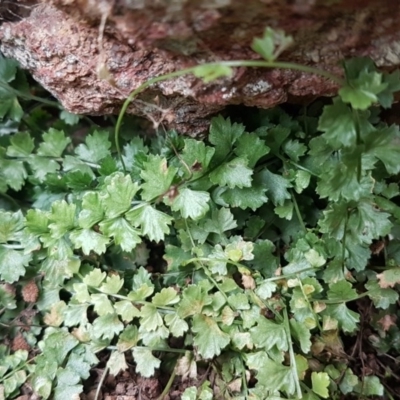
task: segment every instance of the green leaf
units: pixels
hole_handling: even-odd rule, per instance
[[[11,145],[7,149],[7,155],[11,157],[26,157],[30,155],[35,147],[33,139],[28,132],[18,132],[10,138]]]
[[[117,376],[119,372],[124,371],[128,368],[128,366],[125,360],[125,354],[120,352],[121,351],[113,351],[106,365],[108,368],[111,375]]]
[[[141,194],[143,199],[149,201],[167,193],[171,186],[174,178],[177,171],[176,168],[167,166],[167,160],[159,155],[149,155],[147,161],[143,165],[143,169],[141,172],[141,176],[144,181],[141,186],[143,190]]]
[[[135,318],[136,318],[140,317],[140,312],[137,308],[133,306],[132,302],[131,302],[127,300],[123,300],[116,302],[114,305],[115,310],[121,317],[124,322],[130,322]]]
[[[135,168],[135,163],[138,157],[142,156],[144,154],[148,154],[148,147],[144,145],[143,138],[138,136],[134,136],[128,143],[123,146],[123,152],[122,156],[125,164],[128,171],[133,171]]]
[[[209,205],[210,195],[208,192],[200,191],[195,191],[188,188],[184,188],[181,190],[179,190],[179,194],[173,201],[171,207],[172,211],[180,211],[183,218],[190,218],[194,220],[198,219],[205,215],[209,209]]]
[[[265,60],[270,61],[274,61],[285,50],[293,43],[293,38],[290,36],[286,36],[283,30],[275,30],[269,27],[268,26],[265,30],[262,38],[254,38],[251,46],[254,51],[262,56]]]
[[[326,233],[328,236],[333,238],[337,240],[341,240],[343,238],[345,231],[348,212],[348,203],[343,201],[338,203],[331,203],[323,212],[323,218],[319,222],[320,229],[322,233]]]
[[[85,143],[77,146],[75,150],[75,154],[82,160],[94,163],[97,163],[101,160],[107,157],[110,153],[111,143],[108,138],[110,134],[106,131],[94,131],[93,134],[86,136]]]
[[[128,296],[132,301],[140,301],[145,299],[149,296],[154,292],[154,286],[150,279],[150,275],[143,267],[139,267],[138,272],[134,275],[133,279],[132,292],[129,293]]]
[[[79,122],[80,118],[80,115],[74,114],[69,112],[65,110],[62,110],[60,113],[60,119],[64,121],[67,125],[75,125]]]
[[[12,283],[18,280],[20,277],[25,275],[25,267],[27,267],[32,257],[32,254],[25,254],[21,251],[17,251],[13,249],[7,248],[0,245],[0,264],[1,268],[0,271],[1,279],[8,283]]]
[[[182,298],[178,305],[177,314],[182,318],[186,318],[189,316],[199,314],[202,310],[204,306],[211,304],[212,300],[205,289],[198,285],[190,285],[182,292]]]
[[[28,175],[26,170],[22,161],[12,160],[8,160],[0,158],[0,186],[2,181],[4,181],[5,185],[18,192],[23,186]]]
[[[44,182],[47,177],[47,183],[49,178],[48,175],[52,174],[56,174],[59,169],[60,169],[60,165],[55,161],[50,159],[50,160],[46,157],[40,157],[36,156],[29,159],[28,162],[34,173],[34,177],[40,181],[40,182]],[[55,184],[65,184],[62,180],[61,176],[58,175],[54,178],[59,181]]]
[[[99,316],[103,316],[109,314],[114,314],[114,309],[112,304],[107,295],[106,295],[102,293],[96,293],[91,295],[91,302],[92,302],[94,306],[94,310]]]
[[[238,262],[244,260],[248,261],[254,258],[253,252],[254,246],[252,242],[248,242],[243,240],[241,236],[235,236],[230,238],[230,242],[225,248],[224,252],[226,257],[234,262]]]
[[[71,171],[65,174],[65,180],[68,187],[74,190],[83,191],[83,190],[87,190],[92,184],[93,180],[93,176],[91,175],[78,170],[79,171]]]
[[[390,219],[390,214],[379,210],[375,206],[369,199],[363,199],[358,202],[356,212],[353,211],[350,216],[348,224],[352,231],[354,237],[358,236],[359,237],[358,241],[362,243],[371,244],[373,239],[378,239],[379,237],[383,237],[390,233],[392,226]]]
[[[18,63],[14,60],[10,60],[0,56],[0,79],[3,83],[0,89],[0,118],[2,119],[6,116],[11,119],[15,121],[20,121],[24,114],[23,110],[18,101],[17,96],[11,87],[6,83],[12,82],[15,78],[17,74],[17,69]]]
[[[154,357],[150,349],[145,348],[135,347],[132,351],[133,358],[136,364],[136,371],[142,375],[143,377],[148,378],[154,375],[156,369],[158,369],[161,363],[161,361],[155,357]]]
[[[75,398],[83,391],[83,385],[79,385],[80,378],[78,374],[75,373],[69,369],[60,368],[57,372],[57,385],[54,390],[54,394],[53,399],[56,400],[67,400]]]
[[[79,214],[78,221],[80,227],[86,229],[90,228],[97,223],[101,221],[104,217],[104,210],[101,202],[100,197],[98,192],[86,192],[82,199],[82,209]]]
[[[117,294],[121,289],[123,285],[124,281],[119,275],[111,275],[106,278],[106,279],[101,285],[99,289],[101,291],[107,294]]]
[[[290,322],[291,333],[296,340],[300,343],[300,345],[302,352],[306,354],[310,352],[311,346],[311,333],[309,329],[303,324],[299,322],[294,319],[291,319]]]
[[[247,161],[243,158],[238,157],[228,162],[221,165],[211,172],[209,176],[211,182],[217,185],[222,186],[227,186],[232,189],[236,187],[240,188],[247,187],[251,187],[252,177],[253,172],[247,165]]]
[[[155,294],[155,295],[152,300],[152,304],[156,306],[156,307],[160,307],[175,304],[179,302],[179,297],[175,289],[171,288],[163,288],[159,293]]]
[[[359,314],[351,310],[347,307],[345,303],[334,305],[327,305],[326,311],[325,309],[322,315],[327,315],[337,320],[341,329],[345,332],[354,332],[357,328],[357,323],[359,322],[360,318]]]
[[[194,67],[193,74],[197,77],[202,79],[204,83],[208,83],[221,77],[232,77],[233,71],[231,67],[220,64],[205,64]]]
[[[145,330],[149,332],[151,331],[155,331],[158,327],[163,326],[163,321],[161,316],[158,312],[156,307],[154,305],[150,304],[145,304],[141,309],[141,313],[140,328]]]
[[[177,314],[168,314],[164,317],[165,321],[165,322],[169,329],[171,333],[174,337],[182,337],[189,329],[189,325],[183,319],[179,318]]]
[[[129,349],[136,345],[139,339],[139,336],[137,327],[133,325],[128,325],[124,330],[119,336],[118,342],[117,345],[117,349],[121,352],[127,351]]]
[[[210,132],[208,138],[211,144],[215,145],[215,153],[212,159],[212,165],[220,165],[231,151],[232,147],[235,142],[243,133],[245,128],[242,124],[235,123],[231,124],[230,118],[224,119],[220,114],[218,117],[214,117],[211,121]]]
[[[124,326],[116,314],[109,313],[95,319],[93,323],[93,333],[96,338],[108,339],[112,339],[114,336],[119,334],[123,330]]]
[[[106,247],[109,243],[109,239],[102,235],[90,229],[82,229],[73,231],[70,235],[70,239],[76,249],[82,248],[82,250],[85,255],[89,255],[91,251],[93,251],[98,254],[102,254],[106,252]]]
[[[211,147],[205,145],[204,142],[193,139],[184,139],[184,149],[183,147],[181,158],[186,164],[190,169],[193,175],[193,179],[203,175],[208,169],[211,160],[215,152],[215,149]]]
[[[293,202],[291,201],[286,200],[283,205],[275,207],[274,211],[277,216],[282,219],[286,219],[290,221],[292,219],[294,206],[293,207]]]
[[[8,83],[14,80],[17,72],[18,63],[15,59],[11,59],[5,58],[2,54],[0,57],[0,80]]]
[[[340,302],[345,302],[357,299],[358,297],[356,290],[352,286],[350,282],[342,280],[329,285],[329,289],[327,294],[329,300]]]
[[[248,167],[253,169],[258,160],[265,155],[269,153],[270,150],[263,140],[261,140],[255,133],[251,133],[240,136],[236,143],[236,146],[234,152],[238,157],[243,158],[248,160]]]
[[[378,101],[378,94],[385,90],[387,86],[387,83],[382,82],[382,75],[379,73],[367,73],[365,72],[360,75],[359,79],[350,81],[352,82],[339,90],[339,94],[343,101],[351,104],[352,107],[356,109],[365,110],[370,107],[373,103]]]
[[[38,155],[46,157],[54,157],[56,158],[61,157],[67,145],[71,143],[71,139],[69,137],[65,137],[64,131],[60,131],[53,128],[51,128],[46,132],[42,135],[42,141],[39,145],[37,152]]]
[[[307,151],[307,147],[302,143],[301,143],[297,140],[288,140],[283,144],[282,148],[285,153],[295,162],[299,161],[299,158],[303,156]],[[303,170],[298,170],[301,171]]]
[[[384,108],[390,108],[393,102],[394,98],[393,93],[400,91],[400,71],[396,69],[393,73],[384,73],[383,76],[382,83],[387,84],[386,89],[380,92],[377,96],[380,103]]]
[[[89,294],[87,285],[84,283],[74,283],[73,285],[73,289],[75,293],[74,298],[77,302],[81,303],[90,302],[91,300],[90,294]]]
[[[381,288],[378,283],[378,282],[374,280],[370,280],[365,285],[365,287],[368,291],[368,295],[373,302],[375,307],[379,308],[386,309],[391,305],[389,304],[395,304],[399,298],[399,294],[395,290],[388,288]]]
[[[279,390],[285,392],[288,396],[292,395],[295,391],[296,382],[295,381],[295,377],[293,373],[292,368],[275,362],[266,357],[257,375],[257,380],[262,383],[265,389],[273,393]]]
[[[18,232],[23,228],[24,224],[22,212],[20,211],[13,213],[0,210],[0,222],[1,220],[0,229],[0,243],[6,243],[10,241],[14,241],[18,240],[18,236],[19,236]]]
[[[344,103],[337,97],[333,99],[333,104],[325,106],[322,114],[319,119],[318,130],[324,132],[323,137],[329,145],[336,149],[340,148],[342,146],[348,147],[356,145],[356,131],[354,115],[350,107]]]
[[[235,220],[233,215],[229,209],[230,208],[222,208],[217,211],[212,213],[212,219],[208,220],[205,225],[205,229],[209,232],[213,232],[221,235],[226,231],[236,228],[237,224]]]
[[[341,381],[339,385],[339,387],[342,393],[346,395],[352,392],[353,392],[354,388],[358,383],[359,382],[358,378],[353,372],[350,368],[347,368]]]
[[[49,228],[51,232],[52,237],[55,239],[61,238],[63,236],[68,232],[74,228],[75,224],[75,220],[76,204],[68,204],[65,200],[60,200],[53,203],[51,207],[51,212],[49,216],[49,222],[50,220]]]
[[[366,147],[365,149],[365,153],[374,157],[379,160],[384,164],[387,171],[391,174],[396,174],[400,172],[400,166],[398,162],[400,155],[400,146],[397,144],[400,139],[400,134],[398,126],[392,125],[393,126],[381,128],[379,130],[373,131],[367,136],[365,138]]]
[[[273,243],[269,240],[257,240],[254,244],[254,251],[253,249],[254,259],[250,263],[253,268],[259,271],[262,271],[263,275],[269,277],[274,275],[278,267],[276,256],[274,255],[275,247]]]
[[[317,187],[317,192],[321,198],[328,198],[333,201],[336,202],[342,199],[359,201],[361,197],[368,196],[371,192],[375,181],[369,176],[363,176],[360,181],[358,180],[357,165],[357,157],[353,157],[354,165],[347,165],[343,163],[338,163],[325,174],[324,179],[319,181]]]
[[[120,246],[123,251],[131,252],[142,240],[139,235],[141,232],[135,229],[123,218],[114,218],[116,219],[106,220],[100,223],[99,225],[102,232],[105,236],[112,237],[114,238],[114,243]]]
[[[197,398],[197,389],[195,386],[191,386],[191,387],[186,388],[184,392],[182,394],[182,400],[196,400]]]
[[[311,175],[310,173],[302,170],[298,170],[296,173],[295,184],[295,191],[299,194],[306,188],[309,186]]]
[[[266,169],[260,172],[260,178],[264,186],[267,190],[267,195],[271,200],[275,206],[282,206],[286,199],[290,199],[291,196],[288,189],[292,187],[291,183],[286,179],[280,175],[275,174]]]
[[[277,346],[278,350],[287,351],[288,347],[288,338],[287,340],[285,329],[283,324],[277,324],[265,318],[261,317],[257,321],[257,325],[249,330],[253,341],[253,342],[257,348],[263,348],[266,350],[270,350],[273,346]]]
[[[255,292],[261,299],[266,300],[272,297],[272,294],[276,291],[277,287],[275,283],[268,280],[266,280],[257,285]]]
[[[166,214],[162,212],[157,210],[150,205],[145,205],[131,210],[126,214],[126,218],[136,227],[141,226],[142,235],[147,235],[149,239],[158,242],[164,239],[164,235],[170,232],[169,226],[173,218]]]
[[[313,392],[324,398],[328,398],[329,397],[329,393],[328,389],[330,382],[329,375],[325,372],[312,372],[311,376],[312,384],[312,388]]]
[[[365,376],[363,380],[363,382],[358,383],[358,384],[355,388],[355,392],[360,394],[364,396],[383,396],[384,394],[384,387],[381,383],[378,377],[374,376]]]
[[[167,262],[168,270],[169,271],[175,270],[179,268],[183,263],[191,259],[192,258],[192,254],[184,250],[180,247],[178,247],[168,244],[166,247],[164,256],[163,257],[166,262]]]
[[[197,346],[199,354],[206,359],[212,358],[219,355],[224,348],[229,344],[230,340],[229,335],[221,331],[214,319],[204,315],[198,314],[193,317],[192,331],[197,334],[194,337],[194,344]]]
[[[390,268],[379,274],[377,274],[377,277],[379,282],[379,286],[384,289],[388,288],[389,287],[393,287],[397,284],[400,283],[400,267],[396,267],[394,268]]]
[[[77,346],[79,342],[74,336],[67,332],[62,330],[57,330],[46,337],[45,342],[45,350],[44,354],[45,358],[51,358],[55,360],[60,366],[66,358],[70,351]],[[55,372],[54,370],[50,372]]]
[[[90,272],[83,278],[83,282],[87,285],[91,286],[92,287],[98,288],[103,281],[106,277],[106,273],[98,268],[95,268]]]
[[[104,181],[105,189],[101,194],[101,201],[107,217],[110,218],[114,218],[129,210],[131,207],[131,203],[135,195],[139,189],[139,185],[135,182],[133,184],[131,177],[120,172],[118,172],[110,176],[107,176]]]
[[[252,183],[251,187],[247,188],[233,188],[235,189],[224,188],[220,195],[222,200],[226,203],[233,207],[237,207],[243,210],[250,208],[254,211],[259,208],[263,205],[268,202],[268,197],[264,194],[267,190],[263,183],[261,173],[255,175]],[[220,204],[216,199],[215,201]]]

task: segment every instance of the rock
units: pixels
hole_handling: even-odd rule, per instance
[[[47,0],[32,5],[30,14],[17,21],[5,22],[0,26],[0,49],[5,56],[15,58],[72,113],[94,115],[117,114],[130,92],[151,78],[201,63],[222,60],[259,59],[250,47],[253,37],[261,35],[266,26],[282,29],[294,37],[295,44],[281,56],[279,60],[294,62],[341,74],[340,60],[355,56],[371,56],[380,67],[391,69],[400,64],[400,32],[396,24],[400,16],[400,3],[375,0],[318,1],[314,0],[209,0],[200,2],[193,0]],[[128,112],[145,116],[156,124],[162,123],[187,134],[196,135],[207,129],[210,116],[233,104],[240,104],[268,108],[287,101],[306,103],[317,97],[335,95],[337,88],[335,83],[320,76],[291,70],[241,68],[236,69],[232,77],[205,84],[191,75],[156,83],[141,93],[129,107]]]

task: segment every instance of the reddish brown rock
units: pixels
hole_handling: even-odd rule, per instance
[[[400,15],[400,3],[377,0],[318,1],[314,0],[246,0],[169,1],[157,0],[44,0],[33,7],[29,16],[15,22],[4,22],[0,28],[0,49],[6,56],[16,58],[37,80],[60,100],[66,109],[74,113],[97,115],[118,113],[124,100],[131,91],[150,78],[201,63],[221,60],[254,59],[259,57],[249,49],[253,37],[261,35],[266,26],[283,29],[294,37],[296,43],[281,56],[282,60],[308,65],[340,74],[339,60],[358,55],[369,55],[380,67],[391,68],[400,65],[400,31],[397,26]],[[333,95],[337,89],[334,83],[319,76],[294,71],[237,68],[233,76],[206,85],[190,75],[155,84],[140,95],[129,107],[129,112],[146,116],[155,123],[164,123],[186,133],[196,134],[206,129],[209,116],[234,103],[268,108],[286,101],[306,102],[318,96]],[[99,40],[103,20],[105,24],[103,39]]]

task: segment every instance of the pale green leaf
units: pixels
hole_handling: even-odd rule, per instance
[[[117,172],[112,175],[106,177],[104,182],[105,188],[100,195],[102,204],[104,208],[106,216],[109,218],[114,218],[129,210],[130,209],[133,198],[139,189],[139,185],[135,182],[133,184],[131,177],[120,172]]]
[[[142,242],[142,240],[139,235],[141,232],[135,229],[127,222],[125,218],[118,217],[114,219],[102,221],[99,225],[102,232],[105,236],[112,237],[114,238],[114,243],[120,246],[123,251],[129,252],[136,248],[137,245]]]
[[[84,144],[81,144],[76,147],[75,152],[79,158],[85,161],[96,163],[108,156],[110,153],[111,143],[108,138],[110,134],[106,131],[94,131],[93,134],[87,136]]]
[[[192,331],[196,333],[194,337],[194,343],[197,347],[199,353],[204,359],[212,358],[219,355],[224,348],[229,344],[230,340],[229,335],[223,332],[213,318],[200,314],[198,314],[193,317],[193,322]]]
[[[142,375],[143,377],[148,378],[154,375],[156,369],[158,369],[161,363],[161,361],[155,357],[153,355],[150,349],[145,348],[135,347],[132,351],[133,357],[136,364],[136,371]]]
[[[141,186],[143,190],[141,194],[143,199],[149,201],[167,193],[167,192],[171,186],[177,170],[173,167],[168,167],[166,159],[158,155],[149,155],[147,161],[143,165],[141,176],[144,182]]]
[[[125,360],[125,354],[118,351],[113,351],[106,365],[108,368],[111,375],[117,376],[119,372],[124,371],[128,368],[128,366]]]
[[[227,187],[232,188],[239,187],[237,188],[251,187],[253,171],[249,168],[248,168],[246,159],[238,157],[228,162],[221,165],[211,172],[209,176],[212,183],[221,186],[229,186]]]
[[[126,214],[126,218],[136,227],[141,226],[141,230],[143,235],[147,235],[149,239],[158,242],[164,239],[165,234],[168,234],[170,230],[169,226],[172,220],[172,217],[160,211],[156,210],[153,206],[149,205],[144,205],[146,206],[141,206],[135,209],[133,209]]]
[[[177,291],[173,288],[163,288],[159,293],[155,294],[152,300],[152,304],[157,307],[159,307],[176,304],[180,301]]]
[[[330,382],[329,375],[325,372],[312,372],[311,376],[312,384],[312,388],[313,392],[324,398],[328,398],[329,397],[329,393],[328,389]]]
[[[120,301],[119,301],[114,304],[114,308],[118,315],[120,315],[123,321],[126,322],[130,322],[135,318],[141,317],[140,316],[140,312],[130,301],[126,300],[122,300]]]
[[[171,207],[172,211],[180,211],[183,218],[190,218],[194,220],[198,219],[205,215],[209,209],[210,194],[208,192],[200,191],[195,191],[188,188],[183,188],[185,189],[180,190],[178,195],[173,201]]]
[[[89,255],[91,251],[101,254],[105,253],[106,247],[109,243],[109,239],[102,235],[90,229],[84,229],[71,232],[70,237],[71,241],[74,245],[76,249],[81,248],[85,255]]]

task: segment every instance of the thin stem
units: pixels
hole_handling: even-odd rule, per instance
[[[358,146],[362,144],[361,135],[360,118],[359,114],[357,110],[353,109],[353,113],[355,125],[356,135],[356,145]],[[362,158],[361,154],[360,154],[357,159],[357,179],[359,183],[361,182],[362,168]]]
[[[300,400],[302,397],[302,391],[300,386],[300,382],[297,370],[297,366],[294,352],[292,343],[291,336],[289,321],[287,310],[287,308],[284,308],[283,312],[284,316],[284,326],[287,338],[287,343],[288,341],[290,360],[291,370],[294,377],[296,388],[297,394],[297,396]]]
[[[176,371],[174,366],[174,369],[163,391],[160,395],[157,400],[163,400],[164,398],[168,393],[169,392],[175,378],[176,374]]]
[[[321,70],[316,68],[289,62],[268,61],[262,60],[233,60],[231,61],[224,61],[202,64],[203,67],[217,67],[221,66],[234,67],[272,68],[281,69],[289,69],[312,74],[318,75],[333,81],[342,87],[345,81],[341,78],[327,71]],[[118,155],[124,171],[126,173],[126,167],[122,157],[119,141],[119,134],[123,118],[129,105],[134,98],[148,87],[156,83],[161,82],[176,77],[182,76],[190,73],[194,73],[198,65],[183,69],[177,71],[149,79],[131,92],[123,104],[117,120],[115,128],[115,143]]]
[[[299,221],[300,224],[305,233],[307,232],[307,229],[304,222],[300,212],[296,198],[293,192],[291,190],[291,196],[294,206],[295,212]]]
[[[345,217],[344,230],[342,244],[342,263],[343,269],[345,266],[345,258],[346,246],[347,228],[349,217],[349,212],[347,209]]]
[[[13,204],[16,209],[20,209],[21,208],[20,206],[15,199],[6,193],[1,193],[0,191],[0,196],[4,197],[6,199]]]
[[[106,295],[112,297],[122,300],[126,300],[129,301],[134,304],[150,305],[154,305],[150,302],[141,300],[142,301],[134,301],[129,298],[129,297],[117,294],[111,294],[103,291],[99,288],[89,285],[91,284],[85,284],[89,287],[97,291],[98,292]],[[157,309],[176,312],[175,308],[167,306],[157,306]],[[83,281],[84,277],[80,274],[78,274],[79,278]]]
[[[99,398],[101,388],[107,375],[109,368],[107,365],[106,368],[104,370],[100,380],[97,387],[94,400],[98,400]]]
[[[38,356],[35,356],[33,357],[22,364],[11,371],[7,374],[1,377],[0,379],[0,383],[5,381],[6,379],[10,377],[17,372],[23,369],[37,357]]]
[[[0,82],[0,87],[12,93],[17,96],[26,100],[32,100],[40,102],[47,105],[61,109],[62,109],[61,105],[57,102],[56,102],[39,97],[29,94],[24,93],[16,89],[15,89],[9,85],[4,83],[5,82]]]
[[[331,73],[327,71],[304,65],[288,62],[271,61],[257,60],[234,60],[232,61],[223,61],[215,63],[205,64],[212,66],[212,65],[219,66],[219,65],[231,67],[245,67],[266,68],[287,69],[292,70],[296,70],[302,72],[318,75],[333,81],[341,86],[346,82],[341,78],[336,75]]]

